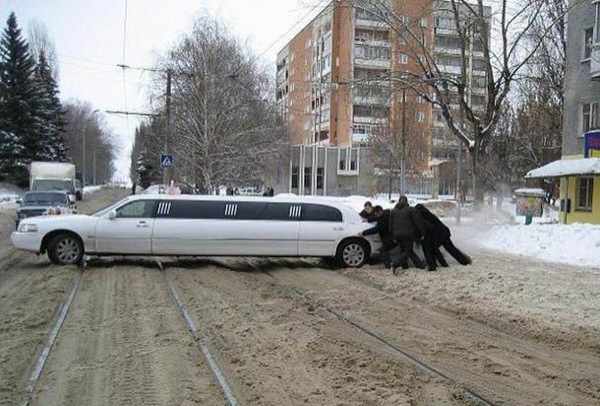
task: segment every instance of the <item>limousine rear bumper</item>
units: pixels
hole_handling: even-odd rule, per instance
[[[40,237],[37,233],[27,232],[27,233],[15,231],[11,233],[11,240],[14,246],[18,249],[39,253],[41,245]]]

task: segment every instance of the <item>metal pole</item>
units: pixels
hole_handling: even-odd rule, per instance
[[[401,170],[400,177],[401,175],[400,184],[401,189],[400,192],[400,196],[404,195],[406,191],[406,178],[405,180],[406,172],[406,136],[406,88],[402,93],[403,100],[402,115],[402,127],[401,150]]]
[[[461,141],[462,140],[458,139],[457,158],[457,162],[456,167],[457,165],[456,182],[456,197],[457,201],[456,220],[456,224],[461,224],[461,190],[460,186],[461,182],[461,170],[462,152],[462,148]]]
[[[95,141],[94,140],[93,158],[93,185],[96,185],[96,165],[97,145],[96,147],[97,142]]]
[[[170,69],[167,69],[167,76],[166,99],[166,124],[164,142],[164,154],[168,154],[169,150],[170,123],[171,99],[171,77],[172,73]],[[166,188],[169,184],[169,168],[163,168],[163,183]]]
[[[87,124],[84,120],[84,126],[82,134],[82,185],[85,186],[86,184],[86,140]]]

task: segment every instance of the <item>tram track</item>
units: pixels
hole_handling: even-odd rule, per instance
[[[315,264],[304,260],[305,267],[286,264],[249,261],[249,265],[325,312],[353,326],[363,334],[375,338],[398,356],[430,374],[462,387],[468,397],[482,404],[521,404],[542,399],[593,405],[598,397],[587,384],[598,379],[598,367],[600,360],[596,354],[548,348],[534,340],[521,339],[480,322],[394,295],[373,282],[359,280],[342,272],[319,268]],[[372,294],[376,291],[381,292],[383,296]]]
[[[181,298],[177,290],[169,278],[161,261],[157,257],[156,263],[160,270],[167,289],[171,297],[179,309],[181,314],[193,336],[197,340],[199,350],[210,369],[214,378],[221,389],[226,399],[229,406],[237,406],[238,402],[230,385],[225,377],[221,367],[206,343],[204,332],[198,328],[191,315]]]
[[[460,387],[468,398],[480,405],[491,406],[496,406],[497,404],[482,394],[465,386],[464,384],[425,362],[412,355],[406,350],[401,348],[379,334],[351,319],[343,314],[320,302],[316,302],[304,292],[294,287],[290,287],[286,284],[282,284],[290,289],[305,300],[320,308],[327,313],[355,328],[359,332],[368,336],[374,339],[391,351],[398,359],[415,367],[421,371],[433,377],[439,378],[453,385]],[[268,270],[263,269],[248,260],[248,264],[257,271],[266,275],[280,283],[283,282]]]
[[[27,398],[23,405],[29,405],[32,400],[32,395],[38,384],[41,375],[65,320],[76,295],[80,288],[83,277],[84,268],[80,267],[74,276],[71,282],[71,287],[60,306],[57,313],[57,316],[53,323],[43,348],[35,360],[34,367],[27,381],[25,392]]]

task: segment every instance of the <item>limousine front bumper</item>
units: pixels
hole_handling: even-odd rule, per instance
[[[39,253],[41,245],[40,237],[38,233],[30,232],[23,232],[15,231],[11,233],[11,240],[13,244],[17,249]]]

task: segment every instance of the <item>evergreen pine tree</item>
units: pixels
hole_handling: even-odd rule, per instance
[[[39,105],[39,90],[36,86],[34,76],[35,62],[31,56],[27,42],[22,37],[15,14],[11,13],[7,21],[7,25],[0,39],[0,145],[0,179],[22,186],[28,186],[28,175],[27,166],[31,161],[40,157],[44,146],[39,140],[41,121],[36,113],[36,109]]]
[[[67,160],[67,148],[63,137],[64,129],[64,112],[58,96],[58,89],[45,55],[43,51],[41,51],[36,71],[36,81],[38,85],[39,95],[39,105],[36,110],[40,119],[40,134],[43,146],[39,159],[49,161],[54,161],[63,162]]]

